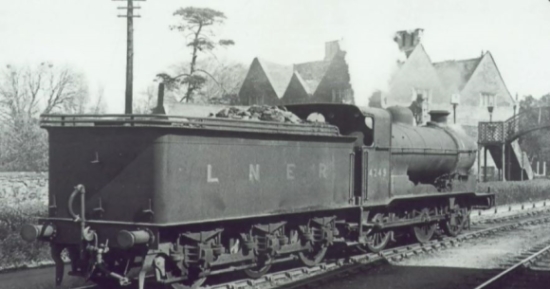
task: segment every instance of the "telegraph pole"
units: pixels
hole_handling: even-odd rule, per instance
[[[133,92],[133,58],[134,54],[133,43],[133,18],[139,18],[140,15],[134,15],[134,9],[140,9],[140,6],[135,7],[133,1],[144,1],[146,0],[112,0],[115,1],[127,1],[127,7],[118,7],[118,9],[126,9],[126,15],[118,15],[118,17],[122,17],[127,19],[127,49],[126,72],[126,79],[125,102],[125,114],[132,114]]]

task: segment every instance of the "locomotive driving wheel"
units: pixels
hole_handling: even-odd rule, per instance
[[[461,208],[456,204],[449,218],[444,221],[443,228],[444,232],[448,235],[454,237],[460,234],[460,233],[464,228],[467,222],[468,218],[468,208]]]
[[[367,251],[377,253],[383,250],[386,246],[391,238],[392,231],[379,231],[368,235],[367,236],[366,244],[361,244],[357,247],[360,251],[366,253]],[[387,218],[381,213],[377,213],[370,222],[382,224],[387,222]]]
[[[419,214],[420,218],[423,223],[415,226],[413,228],[413,233],[417,241],[421,243],[425,243],[429,241],[432,237],[437,227],[437,223],[427,223],[430,221],[429,210],[428,208],[424,208]]]

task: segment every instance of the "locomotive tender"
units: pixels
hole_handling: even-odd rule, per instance
[[[160,115],[113,115],[97,116],[75,115],[42,115],[41,124],[49,133],[49,217],[41,219],[38,225],[25,225],[21,231],[22,239],[49,241],[56,266],[56,283],[61,283],[64,273],[61,252],[65,248],[70,256],[72,274],[84,276],[99,283],[112,282],[125,285],[135,281],[143,289],[146,277],[153,276],[153,282],[170,286],[199,285],[209,276],[241,270],[253,278],[261,277],[275,263],[298,259],[308,267],[320,263],[330,247],[340,246],[378,252],[390,241],[402,235],[411,235],[421,242],[429,241],[438,226],[450,235],[457,235],[465,227],[472,206],[489,207],[494,204],[494,195],[476,192],[476,178],[470,171],[476,157],[477,145],[460,131],[446,124],[446,112],[432,111],[432,121],[426,126],[414,126],[410,109],[394,107],[387,110],[335,104],[305,104],[286,107],[304,120],[312,115],[324,117],[325,123],[294,124],[211,118],[191,118]]]

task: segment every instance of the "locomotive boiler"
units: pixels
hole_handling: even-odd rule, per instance
[[[50,242],[56,267],[56,282],[60,283],[64,274],[60,251],[67,249],[71,262],[71,272],[99,283],[125,285],[135,282],[144,289],[146,277],[153,275],[153,282],[178,288],[183,285],[198,286],[208,277],[240,270],[253,279],[267,272],[273,264],[297,259],[307,266],[314,266],[322,261],[328,249],[341,246],[377,252],[401,235],[412,235],[420,242],[427,242],[439,226],[453,237],[463,229],[473,206],[489,207],[494,203],[494,195],[475,192],[476,181],[470,170],[476,157],[476,145],[462,132],[446,124],[445,112],[432,112],[432,121],[426,126],[414,126],[410,111],[400,108],[381,109],[331,104],[288,105],[287,110],[305,120],[314,115],[321,116],[325,122],[300,124],[158,115],[43,115],[40,124],[49,132],[49,217],[41,219],[38,225],[25,225],[21,231],[22,238],[31,242],[37,239]]]

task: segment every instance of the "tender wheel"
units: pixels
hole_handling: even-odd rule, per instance
[[[448,235],[454,237],[460,234],[461,232],[464,228],[466,224],[468,218],[466,209],[462,209],[457,206],[459,205],[455,206],[455,210],[451,215],[449,219],[444,221],[443,228],[444,232]]]
[[[265,261],[261,261],[256,267],[245,269],[244,272],[248,277],[252,279],[256,279],[260,278],[264,275],[270,270],[271,266],[271,260],[267,260]]]
[[[299,252],[299,257],[301,261],[305,266],[312,267],[317,265],[322,261],[325,256],[327,251],[327,247],[325,246],[321,246],[321,247],[307,251],[305,251]]]
[[[165,289],[195,289],[199,288],[203,285],[206,280],[206,277],[202,277],[192,282],[186,283],[175,283],[164,286],[167,288]],[[110,287],[104,287],[107,288],[112,288]]]

